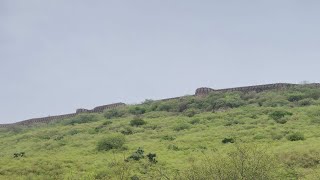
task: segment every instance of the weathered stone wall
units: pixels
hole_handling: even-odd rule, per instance
[[[222,89],[217,89],[217,90],[205,87],[199,88],[196,91],[195,95],[198,96],[202,96],[207,95],[211,92],[235,92],[233,91],[248,92],[253,91],[260,92],[268,90],[281,89],[290,87],[295,86],[297,86],[297,84],[279,83],[275,83],[277,84],[269,84],[263,85],[249,86],[232,88]],[[319,84],[315,84],[313,85],[317,85]]]
[[[22,121],[16,123],[8,124],[0,124],[0,128],[2,127],[21,126],[26,126],[31,125],[37,123],[47,123],[55,121],[73,117],[81,113],[101,113],[105,110],[107,109],[111,109],[116,108],[120,106],[125,106],[125,104],[123,103],[114,103],[116,104],[112,104],[95,107],[95,108],[91,110],[83,109],[77,109],[76,113],[67,114],[63,115],[52,116],[39,118],[35,118]]]
[[[95,107],[94,109],[90,110],[81,108],[76,110],[76,113],[62,115],[45,117],[41,118],[36,118],[10,124],[0,124],[0,128],[3,127],[8,127],[18,125],[31,125],[35,123],[46,123],[76,116],[77,114],[84,113],[100,113],[107,109],[111,109],[116,108],[120,106],[124,106],[127,104],[121,103],[114,103],[116,104],[112,104]],[[281,89],[282,89],[295,86],[302,86],[297,84],[281,83],[277,83],[275,84],[258,85],[254,86],[238,87],[234,88],[220,89],[215,90],[215,89],[205,87],[199,88],[195,91],[195,96],[205,96],[209,94],[211,92],[235,92],[233,91],[248,92],[253,91],[260,92],[268,90]],[[187,96],[183,96],[181,97],[177,97],[159,100],[157,101],[167,101],[176,99],[180,99],[185,97]],[[320,89],[320,84],[318,83],[315,83],[311,84],[307,84],[303,86],[306,86],[319,87]]]

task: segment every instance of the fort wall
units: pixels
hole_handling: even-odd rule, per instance
[[[125,106],[125,104],[123,103],[116,103],[112,104],[106,105],[95,107],[95,108],[91,110],[83,109],[77,109],[76,113],[67,114],[61,115],[44,117],[40,118],[35,118],[22,121],[10,124],[0,124],[0,128],[3,127],[22,126],[28,126],[37,123],[48,123],[64,119],[73,117],[79,114],[84,113],[102,113],[104,110],[109,109],[113,109],[121,106]]]
[[[236,91],[243,92],[252,92],[250,91],[260,92],[270,90],[274,90],[287,88],[297,86],[302,86],[299,84],[279,83],[275,83],[277,84],[269,84],[263,85],[249,86],[232,88],[222,89],[214,89],[206,87],[198,88],[195,93],[196,96],[203,96],[207,95],[212,92],[232,92]],[[314,83],[312,84],[307,84],[303,86],[305,86],[320,87],[320,84],[318,83]]]
[[[90,110],[81,108],[76,110],[76,113],[67,114],[63,115],[52,116],[40,118],[35,118],[18,122],[17,123],[7,124],[0,124],[0,128],[3,127],[9,127],[19,125],[31,125],[37,123],[47,123],[72,117],[82,113],[102,113],[104,110],[109,109],[113,109],[122,106],[126,106],[126,104],[122,103],[113,103],[115,104],[110,104],[96,107]],[[302,86],[297,84],[281,83],[277,83],[275,84],[269,84],[252,86],[238,87],[234,88],[218,89],[214,89],[206,87],[202,87],[197,89],[194,95],[189,95],[192,96],[205,96],[211,93],[212,92],[233,92],[237,91],[242,92],[253,92],[251,91],[260,92],[270,90],[274,90],[287,88],[297,86]],[[177,97],[158,100],[159,101],[166,101],[184,98],[188,96],[183,96],[181,97]],[[311,84],[307,84],[303,86],[306,86],[316,87],[320,88],[320,84],[318,83],[315,83]]]

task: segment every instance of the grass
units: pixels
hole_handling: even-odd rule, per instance
[[[265,153],[262,159],[272,158],[276,170],[272,169],[272,173],[265,169],[266,173],[255,177],[281,179],[316,179],[320,174],[320,136],[319,132],[320,104],[317,88],[303,88],[245,94],[241,93],[231,93],[212,94],[205,98],[198,98],[190,97],[183,100],[174,100],[166,102],[151,101],[138,105],[122,108],[118,112],[112,109],[112,113],[83,115],[52,124],[29,127],[18,127],[0,130],[0,179],[135,179],[201,179],[201,177],[215,177],[219,179],[216,172],[211,167],[223,169],[226,177],[235,176],[239,177],[234,165],[239,162],[237,147],[243,147],[263,149]],[[109,143],[101,152],[98,147],[111,137],[120,137],[120,145],[115,148],[109,148]],[[133,160],[128,157],[135,153],[139,148],[143,150],[145,156],[139,160]],[[255,163],[255,151],[249,151],[243,153],[249,153],[245,162]],[[250,179],[255,172],[247,169],[243,175]],[[147,154],[156,154],[155,161],[148,160]],[[131,125],[137,114],[139,118],[139,125]],[[311,104],[298,101],[313,98]],[[15,153],[25,152],[23,157],[14,157]],[[233,143],[222,143],[226,139],[232,139]],[[196,170],[192,175],[190,169]],[[229,164],[217,163],[223,161]],[[205,169],[213,170],[204,172]]]

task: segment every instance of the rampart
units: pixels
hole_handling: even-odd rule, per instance
[[[22,121],[16,123],[8,124],[0,124],[0,127],[22,126],[26,126],[31,125],[37,123],[47,123],[56,121],[68,118],[70,118],[82,113],[102,113],[104,110],[109,109],[113,109],[121,106],[125,106],[127,104],[121,103],[115,103],[113,104],[106,105],[95,107],[95,108],[91,110],[83,109],[77,109],[76,113],[67,114],[63,115],[51,116],[39,118],[35,118]]]
[[[298,84],[281,83],[277,83],[275,84],[269,84],[263,85],[249,86],[232,88],[222,89],[214,89],[206,87],[198,88],[195,93],[196,96],[205,96],[212,92],[233,92],[237,91],[242,92],[253,92],[251,91],[260,92],[270,90],[278,90],[291,87],[297,86],[301,86],[303,85]],[[308,84],[304,85],[305,86],[320,87],[320,84],[318,83],[314,83],[312,84]]]
[[[7,127],[19,125],[31,125],[37,123],[47,123],[60,120],[67,118],[73,117],[79,114],[84,113],[102,113],[104,110],[109,109],[113,109],[122,106],[126,106],[126,104],[122,103],[116,103],[112,104],[106,105],[96,107],[90,110],[81,108],[76,110],[76,113],[67,114],[63,115],[52,116],[40,118],[36,118],[18,122],[17,123],[7,124],[0,124],[0,128],[3,127]],[[191,96],[205,96],[211,93],[212,92],[233,92],[237,91],[242,92],[253,92],[251,91],[260,92],[270,90],[278,90],[296,86],[302,86],[298,84],[281,83],[277,83],[275,84],[269,84],[263,85],[249,86],[232,88],[222,89],[214,89],[206,87],[198,88],[195,93],[194,95],[188,95]],[[163,101],[176,100],[181,99],[188,96],[183,96],[181,97],[177,97],[165,99],[157,100],[159,101]],[[316,87],[320,88],[320,84],[318,83],[314,83],[310,84],[303,85],[305,86],[309,86]]]

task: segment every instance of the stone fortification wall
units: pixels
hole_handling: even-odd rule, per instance
[[[120,106],[124,106],[127,104],[121,103],[114,103],[116,104],[112,104],[95,107],[94,109],[90,110],[81,108],[76,110],[76,113],[62,115],[31,119],[15,123],[9,124],[0,124],[0,127],[8,127],[18,125],[30,125],[36,123],[46,123],[76,116],[77,114],[84,113],[100,113],[107,109],[112,109]],[[203,96],[207,95],[211,92],[235,92],[233,91],[248,92],[253,91],[260,92],[268,90],[281,89],[282,89],[295,86],[302,86],[297,84],[281,83],[277,83],[275,84],[258,85],[254,86],[238,87],[234,88],[220,89],[215,90],[215,89],[205,87],[199,88],[196,90],[195,94],[190,96]],[[166,101],[185,98],[187,96],[183,96],[181,97],[177,97],[165,99],[157,100],[160,101]],[[318,83],[314,83],[310,84],[303,85],[305,86],[309,86],[316,87],[320,88],[320,84]]]
[[[22,121],[16,123],[8,124],[0,124],[0,127],[5,127],[18,126],[23,125],[21,126],[26,126],[31,125],[37,123],[47,123],[64,119],[73,117],[81,113],[101,113],[105,110],[108,109],[112,109],[121,106],[125,106],[125,104],[123,103],[114,103],[116,104],[112,104],[95,107],[95,108],[91,110],[83,109],[77,109],[76,113],[67,114],[61,115],[44,117],[40,118],[35,118]]]
[[[195,95],[198,96],[202,96],[207,95],[211,92],[235,92],[233,91],[248,92],[253,91],[260,92],[268,90],[281,89],[290,87],[295,86],[297,86],[297,84],[279,83],[275,83],[277,84],[269,84],[263,85],[249,86],[232,88],[222,89],[217,89],[217,90],[210,88],[205,87],[199,88],[196,91]]]

